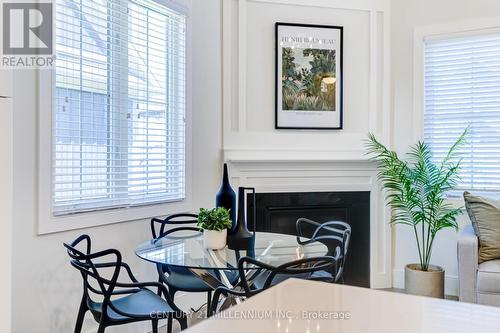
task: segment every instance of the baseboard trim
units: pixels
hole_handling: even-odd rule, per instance
[[[458,276],[446,275],[445,273],[445,295],[458,296]],[[393,269],[393,288],[403,289],[405,288],[404,273],[404,269]]]

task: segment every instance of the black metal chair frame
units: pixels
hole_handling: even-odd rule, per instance
[[[236,287],[241,287],[241,291],[221,286],[216,289],[210,306],[207,313],[211,317],[216,311],[219,301],[221,295],[227,296],[232,296],[249,298],[272,286],[275,278],[279,275],[285,275],[288,277],[301,274],[312,274],[319,271],[328,271],[337,270],[338,264],[337,258],[330,256],[323,256],[297,260],[286,263],[276,267],[259,261],[250,257],[242,257],[238,262],[238,270],[240,277],[240,282]],[[269,272],[261,289],[254,288],[252,281],[261,274]],[[333,282],[335,275],[334,273],[331,279],[327,277],[310,278],[313,280],[328,282]]]
[[[154,239],[161,238],[175,230],[186,230],[201,231],[201,229],[197,227],[182,227],[173,229],[165,230],[165,226],[179,225],[192,224],[196,224],[198,216],[197,214],[187,213],[178,213],[180,214],[175,214],[165,217],[165,219],[153,218],[151,220],[151,232]],[[160,227],[158,234],[155,225],[159,223]],[[175,220],[179,218],[188,218],[183,220]]]
[[[165,219],[155,218],[151,219],[151,230],[153,239],[159,239],[172,233],[184,230],[187,231],[202,231],[201,228],[185,226],[173,228],[166,230],[167,226],[183,225],[190,224],[197,224],[197,214],[187,213],[180,213],[167,216]],[[170,297],[174,300],[176,291],[194,292],[191,290],[176,289],[169,284],[168,279],[165,274],[171,275],[172,273],[169,265],[163,264],[157,264],[157,269],[159,277],[159,282],[168,286],[168,290]],[[211,304],[212,294],[212,289],[207,285],[206,290],[202,290],[198,292],[207,292],[207,307]],[[157,233],[157,225],[161,225]]]
[[[83,294],[78,314],[74,333],[80,333],[86,312],[90,311],[95,319],[100,324],[97,333],[103,333],[107,327],[142,321],[152,321],[152,333],[158,333],[158,321],[166,316],[169,320],[170,327],[172,318],[178,321],[182,329],[187,328],[187,317],[185,313],[177,307],[169,296],[167,289],[161,283],[155,282],[139,282],[133,274],[129,266],[122,261],[121,253],[115,249],[109,249],[93,253],[91,251],[91,238],[87,235],[82,235],[70,244],[64,243],[67,252],[71,259],[71,265],[80,271],[83,279]],[[146,287],[156,288],[163,291],[164,299],[173,312],[147,316],[123,312],[114,305],[112,296],[129,295],[145,290],[150,290]],[[90,296],[91,293],[99,295],[103,298],[99,312],[91,308],[90,304],[95,303]],[[128,283],[118,282],[118,278],[123,268],[132,282]],[[102,277],[99,271],[106,268],[113,269],[111,278]],[[110,318],[108,312],[110,310],[126,318],[118,319]],[[109,261],[94,263],[94,260],[106,258],[107,257],[114,257],[115,261]],[[84,253],[76,248],[82,242],[86,243]],[[90,277],[97,283],[98,287],[94,287],[90,282]]]
[[[339,263],[334,282],[343,282],[343,273],[348,252],[351,234],[351,228],[349,224],[341,221],[331,221],[323,223],[319,223],[306,218],[299,218],[296,223],[297,237],[297,242],[302,245],[305,245],[317,241],[325,244],[328,248],[327,256],[333,256],[337,258]],[[306,240],[302,240],[303,234],[303,224],[308,224],[316,228],[310,237],[306,237]],[[331,241],[339,242],[339,245],[333,248],[329,246]]]

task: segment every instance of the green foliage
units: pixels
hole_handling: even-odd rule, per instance
[[[310,95],[313,95],[313,91],[316,90],[314,77],[309,69],[301,68],[301,82],[304,88],[304,92]]]
[[[431,151],[428,145],[420,141],[416,145],[412,146],[407,156],[407,161],[401,160],[395,152],[388,149],[376,139],[374,135],[370,133],[366,144],[368,153],[372,155],[372,159],[378,161],[379,178],[385,190],[388,203],[391,207],[393,224],[404,224],[413,228],[418,249],[420,264],[423,271],[428,270],[433,247],[433,243],[437,233],[441,230],[447,228],[458,229],[456,217],[461,214],[462,209],[453,207],[445,201],[446,192],[453,190],[459,180],[460,159],[457,162],[457,150],[464,144],[468,129],[466,129],[448,151],[447,155],[439,165],[433,163]]]
[[[292,48],[288,47],[284,47],[283,49],[282,47],[282,75],[286,77],[294,77],[296,74],[296,67],[294,53]]]
[[[293,107],[294,110],[316,110],[321,109],[321,102],[322,102],[318,97],[314,96],[307,96],[304,94],[300,94],[302,95],[295,96]]]
[[[205,230],[210,230],[221,231],[229,228],[233,225],[230,219],[230,214],[229,210],[223,207],[210,209],[200,208],[198,215],[197,226]]]
[[[310,72],[313,76],[318,74],[320,75],[324,73],[335,73],[335,54],[336,54],[335,50],[321,49],[303,49],[303,56],[312,56],[313,60],[309,62],[311,66]]]
[[[289,109],[293,109],[293,106],[297,97],[297,95],[293,93],[283,92],[283,96],[282,103],[283,104],[282,108],[286,110]]]
[[[303,89],[303,88],[300,83],[301,82],[296,81],[292,81],[292,79],[287,79],[289,80],[284,80],[282,81],[283,93],[296,95],[300,93]]]
[[[293,49],[289,47],[282,47],[282,108],[285,110],[312,110],[317,111],[321,110],[330,111],[335,109],[335,84],[326,91],[322,91],[322,80],[327,77],[335,77],[335,50],[319,49]],[[297,65],[295,56],[301,52],[301,56],[310,58],[309,64],[310,68],[307,68]]]

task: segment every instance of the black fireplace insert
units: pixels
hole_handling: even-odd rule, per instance
[[[282,233],[296,235],[295,224],[298,218],[304,217],[321,223],[332,221],[342,221],[350,224],[352,230],[351,241],[344,271],[344,284],[365,287],[370,287],[370,192],[361,191],[353,192],[300,192],[278,193],[256,193],[256,224],[255,228],[257,231]],[[249,197],[248,204],[248,217],[249,229],[253,230],[253,202]]]

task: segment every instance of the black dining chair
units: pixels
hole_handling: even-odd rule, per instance
[[[216,312],[221,295],[228,297],[233,296],[243,298],[249,298],[274,285],[292,277],[325,282],[334,282],[334,274],[327,276],[320,275],[316,276],[315,273],[325,271],[334,273],[338,266],[338,259],[331,256],[322,256],[302,259],[289,262],[276,267],[262,262],[250,257],[242,257],[238,262],[238,269],[240,280],[235,289],[230,289],[224,286],[220,286],[215,290],[213,299],[207,314],[211,316]]]
[[[306,245],[313,242],[320,242],[326,245],[328,249],[327,256],[332,256],[338,259],[338,265],[335,277],[334,282],[343,282],[343,275],[352,232],[349,224],[341,221],[331,221],[323,223],[319,223],[306,218],[299,218],[296,223],[297,239],[298,243],[302,245]],[[316,275],[324,274],[328,274],[328,272],[317,272]]]
[[[136,279],[128,265],[122,261],[122,257],[119,251],[115,249],[109,249],[93,253],[91,249],[91,238],[87,235],[82,235],[70,244],[63,243],[71,260],[71,265],[81,272],[83,280],[83,294],[78,314],[74,333],[80,333],[86,312],[90,311],[94,318],[99,324],[98,333],[103,333],[107,327],[142,321],[152,321],[152,333],[158,333],[158,320],[173,318],[179,322],[181,329],[187,328],[187,315],[177,307],[171,299],[165,286],[157,282],[140,282]],[[131,282],[119,282],[119,278],[123,268]],[[163,290],[164,299],[147,287]]]
[[[159,276],[159,282],[166,284],[171,298],[174,299],[176,292],[180,291],[189,292],[207,292],[207,307],[211,304],[212,288],[205,283],[201,279],[186,268],[164,264],[157,264],[157,269]],[[196,224],[198,215],[194,214],[186,213],[181,213],[168,216],[164,219],[154,218],[151,221],[151,230],[153,239],[164,237],[175,232],[183,231],[201,231],[200,227],[186,226]],[[228,277],[231,283],[234,284],[238,281],[238,275],[229,273]],[[218,278],[220,273],[215,270],[209,270],[209,273]]]

